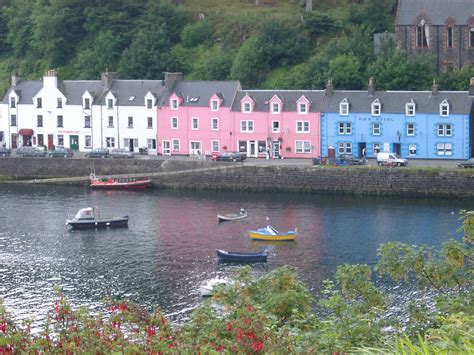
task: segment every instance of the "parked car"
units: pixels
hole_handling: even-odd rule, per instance
[[[403,158],[400,157],[397,153],[387,152],[381,152],[377,154],[377,164],[381,166],[383,165],[388,166],[406,166],[408,163],[407,159]]]
[[[109,154],[109,150],[106,148],[95,148],[97,149],[93,149],[85,155],[88,158],[108,158],[110,153]]]
[[[28,146],[23,146],[16,149],[16,155],[23,157],[46,157],[47,153],[46,151],[38,149],[39,148]]]
[[[64,158],[73,156],[73,152],[71,149],[63,147],[56,147],[54,150],[49,153],[49,156],[52,157],[64,157]]]
[[[340,154],[336,159],[336,165],[363,165],[366,163],[365,159],[356,157],[352,155],[348,154]]]
[[[211,160],[214,161],[227,161],[240,162],[245,161],[247,157],[246,154],[238,152],[225,152],[221,154],[215,153],[214,152],[211,156]]]
[[[463,168],[474,168],[474,158],[471,158],[463,162],[459,162],[457,165],[458,167]]]
[[[6,156],[10,156],[11,152],[12,151],[8,148],[1,146],[0,147],[0,156],[4,157]]]
[[[115,159],[116,158],[126,158],[124,159],[130,158],[134,158],[135,154],[135,153],[126,148],[116,148],[118,149],[113,149],[111,152],[111,158]]]

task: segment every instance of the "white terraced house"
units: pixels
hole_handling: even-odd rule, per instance
[[[39,147],[44,146],[50,150],[55,146],[63,146],[78,151],[87,152],[94,148],[127,148],[136,152],[146,147],[149,154],[156,154],[157,102],[167,88],[163,80],[120,80],[112,73],[102,74],[101,80],[58,80],[55,70],[49,70],[42,80],[34,81],[12,77],[12,85],[5,95],[0,106],[0,143],[14,149],[23,145]]]

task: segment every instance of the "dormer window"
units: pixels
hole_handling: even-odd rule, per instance
[[[426,23],[424,19],[422,19],[416,28],[416,46],[420,48],[425,48],[429,47],[429,27]]]
[[[211,103],[211,110],[214,111],[218,111],[219,106],[218,104],[218,100],[212,100]]]
[[[374,116],[380,116],[381,112],[381,105],[379,100],[377,98],[371,105],[371,114]]]
[[[62,98],[57,98],[57,108],[61,108],[63,107]]]
[[[153,104],[153,100],[151,99],[147,99],[146,101],[146,105],[147,109],[152,109]]]
[[[301,114],[307,114],[308,110],[308,106],[307,103],[299,103],[298,108],[298,113]]]
[[[113,109],[113,105],[114,105],[113,99],[108,99],[107,102],[107,108],[109,109]]]
[[[347,116],[349,113],[349,102],[345,99],[340,103],[339,108],[339,112],[341,116]]]
[[[16,98],[14,97],[10,97],[10,107],[12,108],[16,108]]]
[[[36,107],[38,108],[42,108],[42,98],[37,98],[37,103]]]
[[[415,116],[415,104],[412,99],[412,101],[406,104],[405,107],[405,112],[406,116]]]
[[[170,104],[172,110],[177,110],[178,108],[178,100],[176,99],[171,99]]]
[[[279,114],[280,112],[280,104],[276,102],[275,102],[271,104],[271,112],[274,114]]]
[[[84,109],[88,109],[86,110],[90,109],[90,100],[89,98],[85,98],[84,101]]]
[[[245,113],[250,113],[251,111],[251,104],[248,102],[244,102],[242,105],[242,111]]]
[[[449,108],[449,104],[447,100],[443,100],[441,104],[440,105],[440,116],[444,117],[449,116],[450,112]]]

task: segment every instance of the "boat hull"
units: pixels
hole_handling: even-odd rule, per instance
[[[217,218],[219,223],[229,221],[233,221],[242,219],[247,217],[247,213],[242,214],[238,213],[240,214],[221,214],[217,215]]]
[[[266,252],[254,253],[245,253],[233,252],[229,252],[222,250],[216,250],[217,255],[220,261],[227,262],[240,262],[244,263],[249,262],[266,262],[268,255]]]
[[[295,233],[278,234],[274,235],[264,234],[258,231],[256,231],[250,230],[249,232],[248,230],[248,235],[252,240],[273,241],[292,241],[296,240],[297,234]]]
[[[128,228],[128,220],[129,220],[128,216],[118,218],[105,219],[95,220],[69,220],[65,223],[70,226],[74,229],[92,229],[115,228]]]
[[[152,180],[143,180],[124,182],[119,181],[115,180],[109,181],[91,180],[90,187],[94,189],[109,190],[146,190],[152,186]]]

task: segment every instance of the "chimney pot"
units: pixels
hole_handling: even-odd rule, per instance
[[[332,79],[328,79],[326,87],[326,96],[331,96],[333,93],[334,88],[333,86]]]
[[[474,77],[471,77],[470,80],[469,92],[469,96],[474,96]]]

